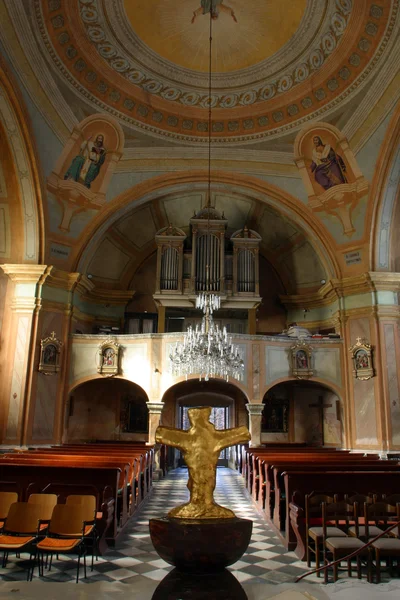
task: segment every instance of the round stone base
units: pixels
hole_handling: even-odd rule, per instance
[[[246,550],[250,541],[252,530],[252,521],[238,518],[227,519],[189,520],[165,517],[158,519],[151,519],[149,523],[151,538],[155,549],[161,558],[181,571],[196,573],[208,573],[220,571],[239,560]]]

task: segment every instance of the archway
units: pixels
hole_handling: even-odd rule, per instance
[[[264,407],[261,426],[261,443],[281,442],[292,443],[303,443],[307,445],[331,447],[342,447],[343,423],[341,402],[337,394],[325,385],[311,381],[304,381],[295,380],[282,382],[269,389],[265,394],[263,400]]]
[[[132,382],[122,379],[101,379],[97,378],[86,382],[75,388],[71,393],[68,400],[63,442],[78,442],[108,440],[143,441],[148,441],[148,412],[146,403],[148,399],[146,392],[139,386]]]
[[[209,406],[213,408],[211,419],[217,429],[222,429],[248,425],[248,414],[246,409],[247,399],[244,393],[236,385],[217,379],[212,379],[207,382],[193,379],[178,383],[167,390],[163,397],[164,407],[162,415],[162,425],[187,429],[189,426],[187,418],[187,409],[196,406]],[[229,449],[221,454],[219,465],[227,465],[230,457]],[[179,462],[179,454],[175,452],[175,462]]]

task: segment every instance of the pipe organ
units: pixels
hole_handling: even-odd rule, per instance
[[[189,223],[190,237],[181,229],[170,225],[156,233],[155,239],[157,246],[157,280],[154,298],[158,305],[169,307],[193,308],[196,294],[206,290],[218,293],[221,298],[221,308],[254,309],[261,300],[259,296],[259,246],[262,238],[257,233],[246,226],[227,237],[228,221],[214,207],[206,206],[193,216]]]

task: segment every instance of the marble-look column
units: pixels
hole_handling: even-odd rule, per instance
[[[155,434],[156,430],[160,423],[162,411],[164,406],[164,402],[146,402],[149,413],[149,427],[148,432],[149,432],[147,445],[153,445],[155,446],[153,475],[153,479],[159,480],[162,476],[162,471],[160,467],[160,458],[159,454],[160,446],[156,445],[155,438]]]
[[[32,378],[35,365],[35,351],[37,340],[38,317],[41,307],[41,288],[51,269],[45,265],[19,264],[5,264],[1,267],[10,280],[9,284],[13,286],[10,305],[6,307],[9,311],[9,321],[6,336],[2,341],[7,351],[2,363],[2,383],[0,393],[0,401],[4,411],[3,416],[4,420],[2,442],[26,445],[31,408],[32,392]]]
[[[261,425],[262,415],[264,408],[264,404],[255,404],[249,403],[245,405],[249,414],[249,429],[251,436],[250,446],[261,446]]]

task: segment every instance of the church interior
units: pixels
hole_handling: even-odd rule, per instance
[[[187,497],[185,461],[182,452],[155,442],[158,426],[189,430],[191,407],[211,407],[211,421],[218,430],[247,427],[252,441],[223,449],[218,460],[216,498],[253,524],[253,538],[245,556],[229,568],[242,590],[211,598],[272,598],[280,587],[342,556],[309,531],[322,502],[346,502],[363,524],[370,506],[386,505],[385,522],[392,525],[393,552],[380,556],[374,545],[353,564],[353,582],[399,585],[400,521],[400,239],[395,235],[400,222],[400,0],[31,0],[0,0],[0,513],[0,551],[6,554],[0,570],[0,594],[18,584],[26,594],[43,594],[41,585],[68,583],[64,597],[75,592],[76,557],[36,566],[4,548],[7,520],[2,493],[20,505],[38,494],[55,496],[57,505],[68,505],[68,494],[94,497],[96,522],[88,557],[85,593],[106,597],[112,582],[115,593],[129,583],[133,598],[168,598],[172,567],[155,553],[148,535],[148,520]],[[297,583],[292,598],[330,598],[324,578],[344,580],[351,573],[340,564]],[[346,531],[346,539],[368,544],[368,534],[353,537]]]

